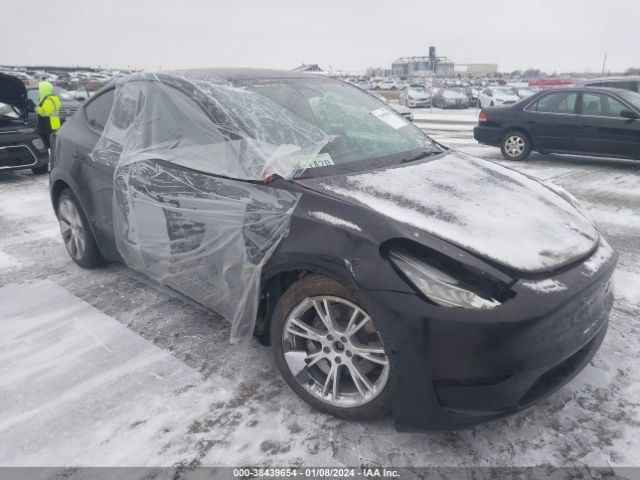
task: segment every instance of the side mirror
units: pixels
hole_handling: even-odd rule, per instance
[[[620,116],[627,119],[634,120],[640,118],[640,116],[635,112],[629,109],[624,109],[620,112]]]

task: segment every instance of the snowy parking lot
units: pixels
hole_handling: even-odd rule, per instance
[[[566,387],[530,410],[493,423],[458,432],[428,433],[397,433],[390,417],[370,422],[347,422],[314,411],[288,389],[276,370],[269,350],[255,341],[243,346],[229,345],[229,325],[209,311],[185,301],[120,264],[89,271],[75,265],[65,251],[48,197],[48,178],[26,172],[0,173],[0,466],[90,466],[251,465],[512,466],[557,465],[622,466],[639,465],[640,453],[640,176],[640,162],[536,154],[520,164],[503,160],[498,149],[477,144],[472,136],[475,109],[447,112],[415,109],[416,123],[443,144],[563,186],[577,197],[621,256],[615,276],[616,300],[605,342],[589,366]]]

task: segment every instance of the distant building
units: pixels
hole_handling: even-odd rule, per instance
[[[366,74],[370,77],[385,77],[393,75],[393,73],[391,69],[386,69],[377,67],[375,68],[371,68],[367,69]]]
[[[429,49],[429,56],[424,56],[402,57],[393,62],[391,70],[393,76],[408,77],[414,76],[416,72],[430,71],[439,76],[448,76],[453,75],[455,66],[453,61],[445,57],[440,57],[436,56],[436,49],[432,45]]]
[[[498,71],[498,64],[488,64],[478,63],[476,64],[460,64],[455,66],[455,73],[459,73],[466,76],[473,77],[478,77],[495,76]]]
[[[423,56],[419,56],[415,57],[402,57],[393,62],[391,67],[392,75],[404,77],[411,76],[414,72],[419,71],[431,70],[429,57]]]
[[[296,72],[317,73],[324,73],[324,71],[320,68],[318,64],[311,64],[307,65],[303,64],[291,70]]]
[[[454,74],[455,64],[450,60],[443,56],[443,60],[437,62],[435,68],[435,74],[438,76],[450,76]]]

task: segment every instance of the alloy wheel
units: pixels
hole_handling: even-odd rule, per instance
[[[510,156],[514,158],[520,156],[524,152],[525,148],[525,142],[523,138],[517,135],[512,135],[507,138],[505,142],[505,150],[508,154]]]
[[[286,319],[282,338],[283,354],[288,367],[298,383],[313,396],[324,402],[337,407],[355,407],[369,403],[383,391],[389,379],[389,361],[380,337],[368,314],[360,307],[343,298],[332,296],[307,297],[293,309]]]
[[[74,203],[67,198],[63,198],[59,204],[58,213],[58,217],[64,243],[68,252],[74,259],[78,260],[82,259],[85,253],[86,246],[85,237],[85,230],[78,210]]]

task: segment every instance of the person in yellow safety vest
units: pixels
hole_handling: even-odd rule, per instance
[[[49,147],[50,134],[59,129],[61,125],[59,114],[61,103],[59,99],[53,92],[53,85],[47,81],[41,81],[39,84],[39,104],[36,109],[37,117],[37,128],[48,149]]]

